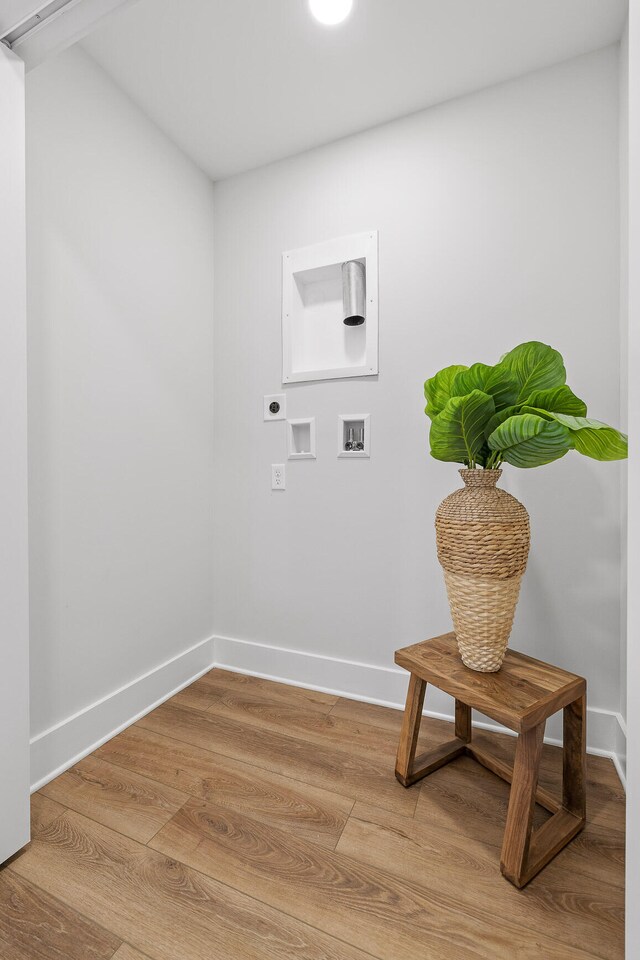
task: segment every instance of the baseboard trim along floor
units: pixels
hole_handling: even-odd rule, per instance
[[[219,636],[214,638],[216,666],[221,668],[352,699],[403,710],[408,680],[407,672],[395,667],[386,667],[278,647],[257,642]],[[620,713],[588,706],[587,727],[587,753],[612,759],[622,783],[626,788],[624,764],[626,740],[626,729]],[[450,721],[454,719],[453,700],[441,691],[429,687],[423,715]],[[555,746],[562,744],[562,726],[560,713],[548,722],[544,741]],[[473,725],[481,729],[512,735],[511,731],[474,712]]]
[[[214,664],[214,644],[212,638],[207,638],[105,696],[33,737],[30,742],[31,788],[34,792],[141,717],[210,670]]]
[[[294,650],[257,642],[220,636],[215,636],[204,640],[35,736],[31,740],[31,784],[35,791],[208,671],[216,667],[351,699],[402,710],[409,676],[397,667],[386,667]],[[587,724],[587,751],[592,754],[611,758],[622,783],[626,787],[624,767],[626,732],[622,718],[618,713],[589,706]],[[437,719],[453,720],[453,700],[440,691],[429,688],[424,714]],[[558,715],[548,722],[545,741],[556,746],[561,742],[561,721]],[[504,733],[510,732],[478,714],[474,716],[474,727]]]

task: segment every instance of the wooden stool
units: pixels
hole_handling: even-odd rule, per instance
[[[508,651],[502,669],[496,673],[480,673],[465,667],[460,658],[454,632],[398,650],[394,661],[411,673],[396,765],[396,777],[406,788],[458,756],[467,754],[512,785],[500,862],[502,874],[520,889],[526,884],[584,827],[586,820],[585,782],[586,778],[586,679],[513,651]],[[455,697],[455,738],[416,759],[415,755],[427,682]],[[564,733],[562,803],[558,803],[548,791],[538,788],[538,774],[546,719],[560,709],[564,710],[563,723]],[[513,769],[492,754],[472,745],[471,708],[474,708],[517,733],[518,737]],[[531,832],[535,802],[554,814],[540,829]]]

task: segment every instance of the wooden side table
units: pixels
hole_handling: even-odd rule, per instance
[[[498,673],[483,674],[465,667],[459,655],[454,632],[398,650],[394,661],[411,673],[396,765],[396,777],[406,788],[460,755],[468,755],[511,784],[510,796],[500,865],[503,875],[517,887],[522,888],[584,827],[586,820],[586,682],[583,678],[514,651],[508,651],[502,668]],[[427,682],[455,697],[455,738],[416,759],[415,755]],[[546,719],[560,709],[564,710],[563,784],[560,804],[548,791],[538,788],[538,774]],[[513,769],[486,750],[476,748],[472,743],[471,708],[479,711],[519,734]],[[540,829],[531,831],[535,802],[554,814]]]

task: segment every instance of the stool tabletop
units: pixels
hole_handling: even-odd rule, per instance
[[[517,732],[522,732],[538,724],[585,693],[587,684],[584,678],[512,650],[507,651],[502,668],[497,673],[481,673],[466,667],[461,660],[454,632],[397,650],[395,656],[395,663],[473,708]]]

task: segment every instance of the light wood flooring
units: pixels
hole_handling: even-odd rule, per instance
[[[391,710],[215,669],[54,780],[32,797],[33,839],[0,873],[0,957],[4,960],[388,960],[463,960],[467,958],[569,960],[623,958],[624,793],[609,759],[588,758],[588,828],[521,892],[500,876],[499,857],[509,787],[468,758],[461,758],[405,791],[393,773],[401,715]],[[562,768],[559,749],[545,746],[540,782],[557,792]],[[424,718],[423,748],[451,737],[449,724]],[[475,733],[506,759],[513,757],[513,738]]]

